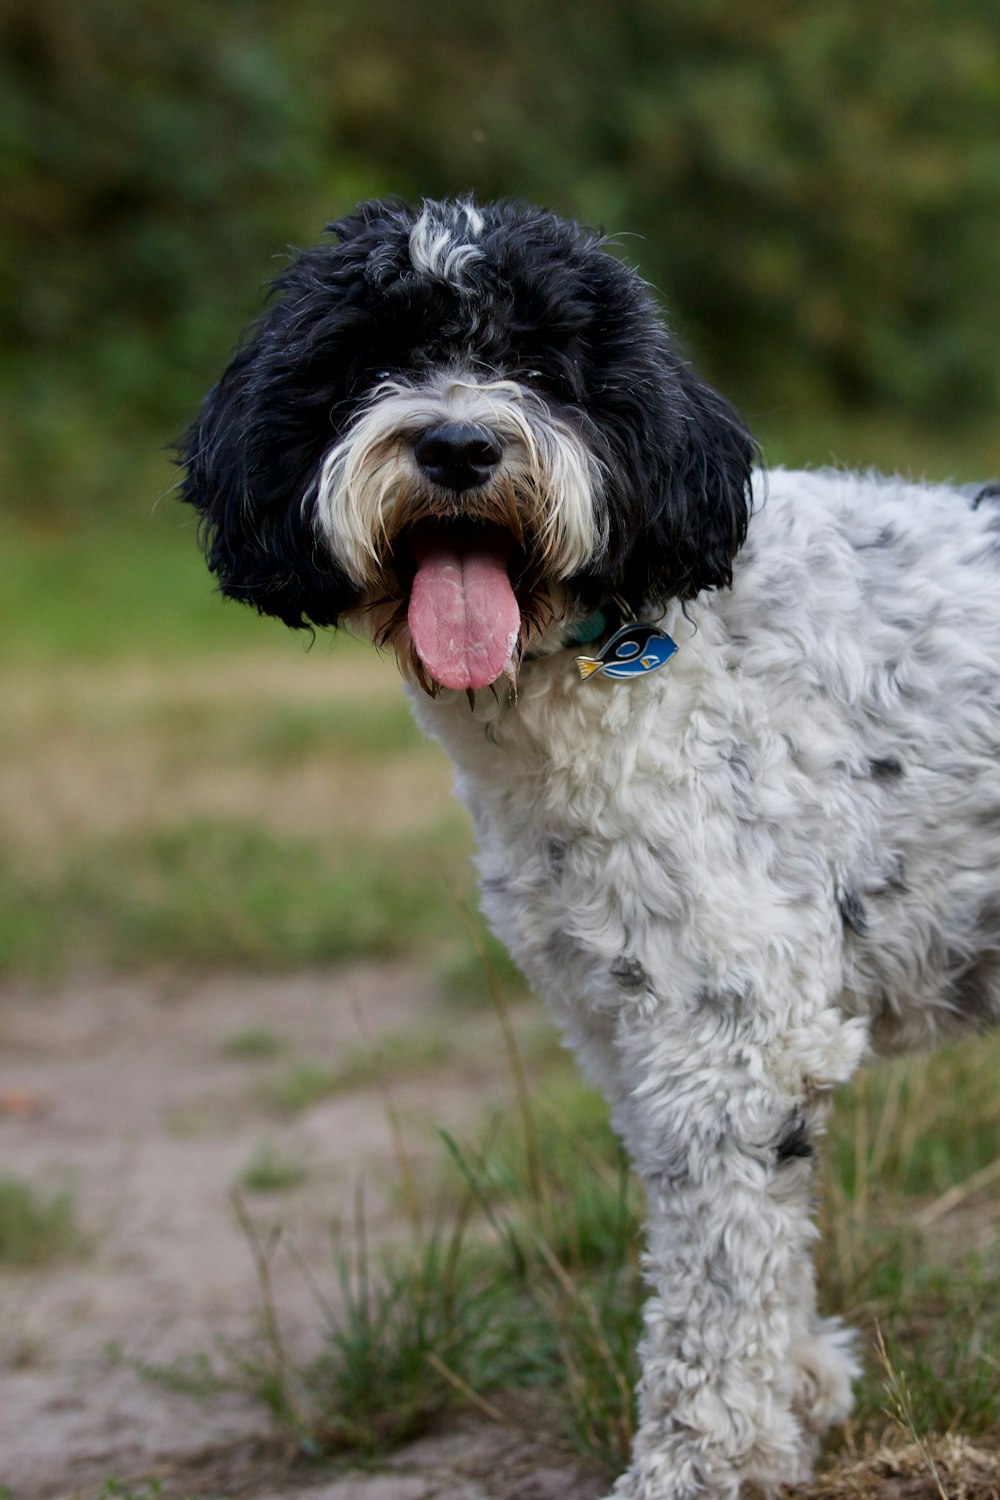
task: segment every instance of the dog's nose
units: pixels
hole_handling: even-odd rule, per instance
[[[445,488],[460,491],[486,483],[499,463],[502,455],[501,443],[489,428],[469,423],[454,422],[441,424],[427,430],[416,440],[414,454],[418,465],[427,477]]]

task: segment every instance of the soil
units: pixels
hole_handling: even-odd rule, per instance
[[[401,1233],[399,1203],[386,1185],[398,1180],[385,1104],[378,1091],[357,1089],[319,1102],[294,1118],[281,1117],[265,1101],[262,1085],[298,1059],[330,1060],[360,1040],[417,1028],[436,1013],[429,990],[402,968],[370,965],[291,978],[219,977],[188,983],[97,979],[52,992],[10,987],[0,994],[0,1147],[3,1169],[48,1192],[70,1190],[88,1240],[87,1251],[45,1268],[0,1273],[0,1481],[16,1500],[57,1500],[98,1495],[111,1478],[130,1491],[155,1480],[162,1496],[232,1496],[268,1500],[304,1495],[313,1500],[488,1500],[492,1497],[593,1497],[602,1486],[511,1430],[476,1419],[424,1440],[375,1471],[331,1474],[300,1462],[255,1398],[237,1391],[183,1389],[194,1359],[251,1343],[261,1322],[261,1297],[251,1250],[230,1194],[261,1146],[309,1168],[304,1185],[279,1195],[244,1193],[243,1201],[261,1236],[280,1223],[283,1241],[271,1264],[284,1340],[295,1358],[316,1352],[322,1316],[315,1291],[295,1267],[302,1261],[334,1284],[330,1231],[363,1186],[369,1234]],[[436,1149],[423,1119],[457,1129],[479,1117],[490,1090],[484,1077],[466,1067],[393,1085],[393,1105],[412,1130],[415,1154]],[[284,1060],[232,1056],[232,1039],[252,1028],[267,1028],[285,1043]],[[448,1024],[482,1028],[488,1017]]]

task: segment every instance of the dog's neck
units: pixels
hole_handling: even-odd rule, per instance
[[[522,660],[515,688],[499,683],[496,690],[477,693],[472,707],[463,693],[444,692],[434,699],[412,684],[408,688],[415,716],[422,730],[440,743],[459,770],[459,794],[468,802],[468,782],[474,781],[488,800],[495,795],[531,796],[531,783],[551,770],[564,774],[587,776],[587,768],[600,745],[601,775],[617,776],[615,746],[626,752],[626,741],[639,734],[655,699],[679,736],[701,693],[706,673],[724,669],[710,645],[720,634],[713,617],[718,601],[708,595],[685,608],[678,602],[671,603],[651,622],[661,626],[678,641],[678,654],[661,669],[637,681],[616,681],[603,676],[583,682],[576,660],[583,644],[574,640],[575,623],[554,620]],[[589,654],[621,625],[614,619],[606,621],[602,636],[582,647]]]

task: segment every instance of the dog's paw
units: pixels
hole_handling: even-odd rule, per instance
[[[792,1394],[793,1407],[811,1432],[819,1434],[832,1425],[845,1420],[853,1407],[853,1382],[861,1372],[856,1353],[854,1332],[834,1318],[821,1321],[816,1333],[800,1340],[791,1352],[794,1371]]]

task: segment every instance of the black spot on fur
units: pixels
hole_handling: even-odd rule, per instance
[[[858,551],[886,548],[894,545],[897,540],[897,532],[891,527],[885,526],[873,535],[869,535],[861,539],[854,539],[853,544]]]
[[[736,743],[731,748],[726,757],[732,769],[735,780],[740,787],[753,783],[753,767],[752,754],[749,748],[745,744]]]
[[[636,960],[630,959],[627,955],[623,955],[611,965],[611,973],[623,990],[635,993],[649,987],[649,977],[642,965]]]
[[[905,878],[905,870],[901,855],[890,856],[890,861],[887,865],[881,879],[867,888],[866,895],[873,897],[878,897],[890,894],[899,895],[905,895],[908,889]]]
[[[578,959],[582,951],[580,943],[568,934],[561,932],[553,933],[546,941],[545,946],[546,955],[553,964],[560,968],[566,968]]]
[[[983,1028],[995,1025],[1000,1021],[1000,955],[994,952],[983,955],[965,968],[948,986],[947,999],[954,1009],[975,1026]]]
[[[902,778],[905,774],[902,762],[894,756],[872,758],[869,764],[871,774],[873,779],[881,781],[892,781]]]
[[[776,1147],[775,1155],[778,1164],[783,1164],[796,1158],[810,1158],[815,1152],[808,1135],[807,1123],[804,1117],[796,1112],[792,1114]]]
[[[867,933],[868,925],[864,906],[856,892],[845,889],[838,894],[838,906],[843,923],[846,928],[858,936],[863,936]]]
[[[547,843],[546,851],[549,864],[553,871],[558,871],[562,868],[569,846],[569,841],[555,837],[550,837]]]
[[[990,901],[983,904],[977,915],[972,936],[976,949],[972,956],[957,954],[952,964],[952,976],[947,987],[947,999],[954,1009],[977,1026],[996,1025],[1000,1020],[1000,901]]]
[[[1000,498],[1000,482],[994,481],[981,486],[972,487],[972,509],[978,509],[983,500],[990,500]],[[970,493],[969,487],[964,487],[964,493]]]
[[[700,1010],[706,1010],[718,1016],[738,1017],[746,1014],[752,997],[750,989],[706,987],[697,992],[695,999],[695,1007]]]

